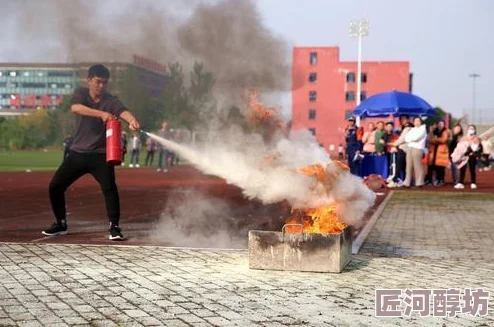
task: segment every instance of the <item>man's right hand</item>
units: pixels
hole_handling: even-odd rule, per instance
[[[108,120],[115,119],[117,118],[111,114],[107,112],[102,112],[100,117],[105,124]]]

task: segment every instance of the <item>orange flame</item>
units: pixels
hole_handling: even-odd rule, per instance
[[[253,90],[247,91],[249,114],[250,112],[252,123],[256,126],[266,122],[270,122],[274,123],[278,127],[283,127],[283,122],[278,116],[275,107],[265,107],[260,101],[258,92]]]
[[[319,182],[324,183],[322,184],[326,185],[330,184],[330,180],[328,175],[324,167],[320,164],[313,164],[315,165],[311,165],[299,168],[297,171],[300,173],[310,176],[315,176]]]
[[[303,226],[287,226],[285,231],[289,233],[305,232],[308,233],[340,233],[348,226],[339,220],[339,217],[336,212],[337,205],[333,204],[316,208],[308,208],[292,210],[293,215],[287,219],[286,224],[299,224]],[[348,169],[348,167],[341,163],[332,161],[329,165],[335,165],[334,172],[330,173],[320,163],[299,168],[297,171],[303,174],[316,177],[317,181],[323,184],[326,190],[328,191],[340,173]]]
[[[329,205],[317,208],[305,209],[298,209],[294,210],[294,216],[290,217],[286,222],[286,224],[300,224],[303,226],[287,226],[285,231],[289,233],[295,233],[299,232],[310,233],[325,233],[330,234],[337,233],[341,233],[347,225],[344,223],[339,221],[339,218],[335,211],[336,209],[336,205]]]

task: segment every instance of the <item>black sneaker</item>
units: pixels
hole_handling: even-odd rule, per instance
[[[54,222],[51,227],[47,229],[42,231],[42,234],[48,236],[62,235],[66,235],[67,233],[67,224],[63,222]]]
[[[114,241],[124,240],[124,236],[122,235],[121,230],[118,226],[114,225],[111,225],[109,231],[110,234],[109,237],[110,240],[116,240]]]

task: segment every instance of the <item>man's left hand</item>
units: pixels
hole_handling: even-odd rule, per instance
[[[140,129],[140,125],[138,121],[136,119],[129,121],[129,128],[133,131],[138,131]]]

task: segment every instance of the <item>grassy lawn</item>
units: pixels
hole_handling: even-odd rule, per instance
[[[46,170],[53,170],[59,167],[62,160],[62,150],[47,150],[46,152],[42,150],[36,151],[31,151],[0,152],[0,171],[23,171],[29,169],[33,171]]]

